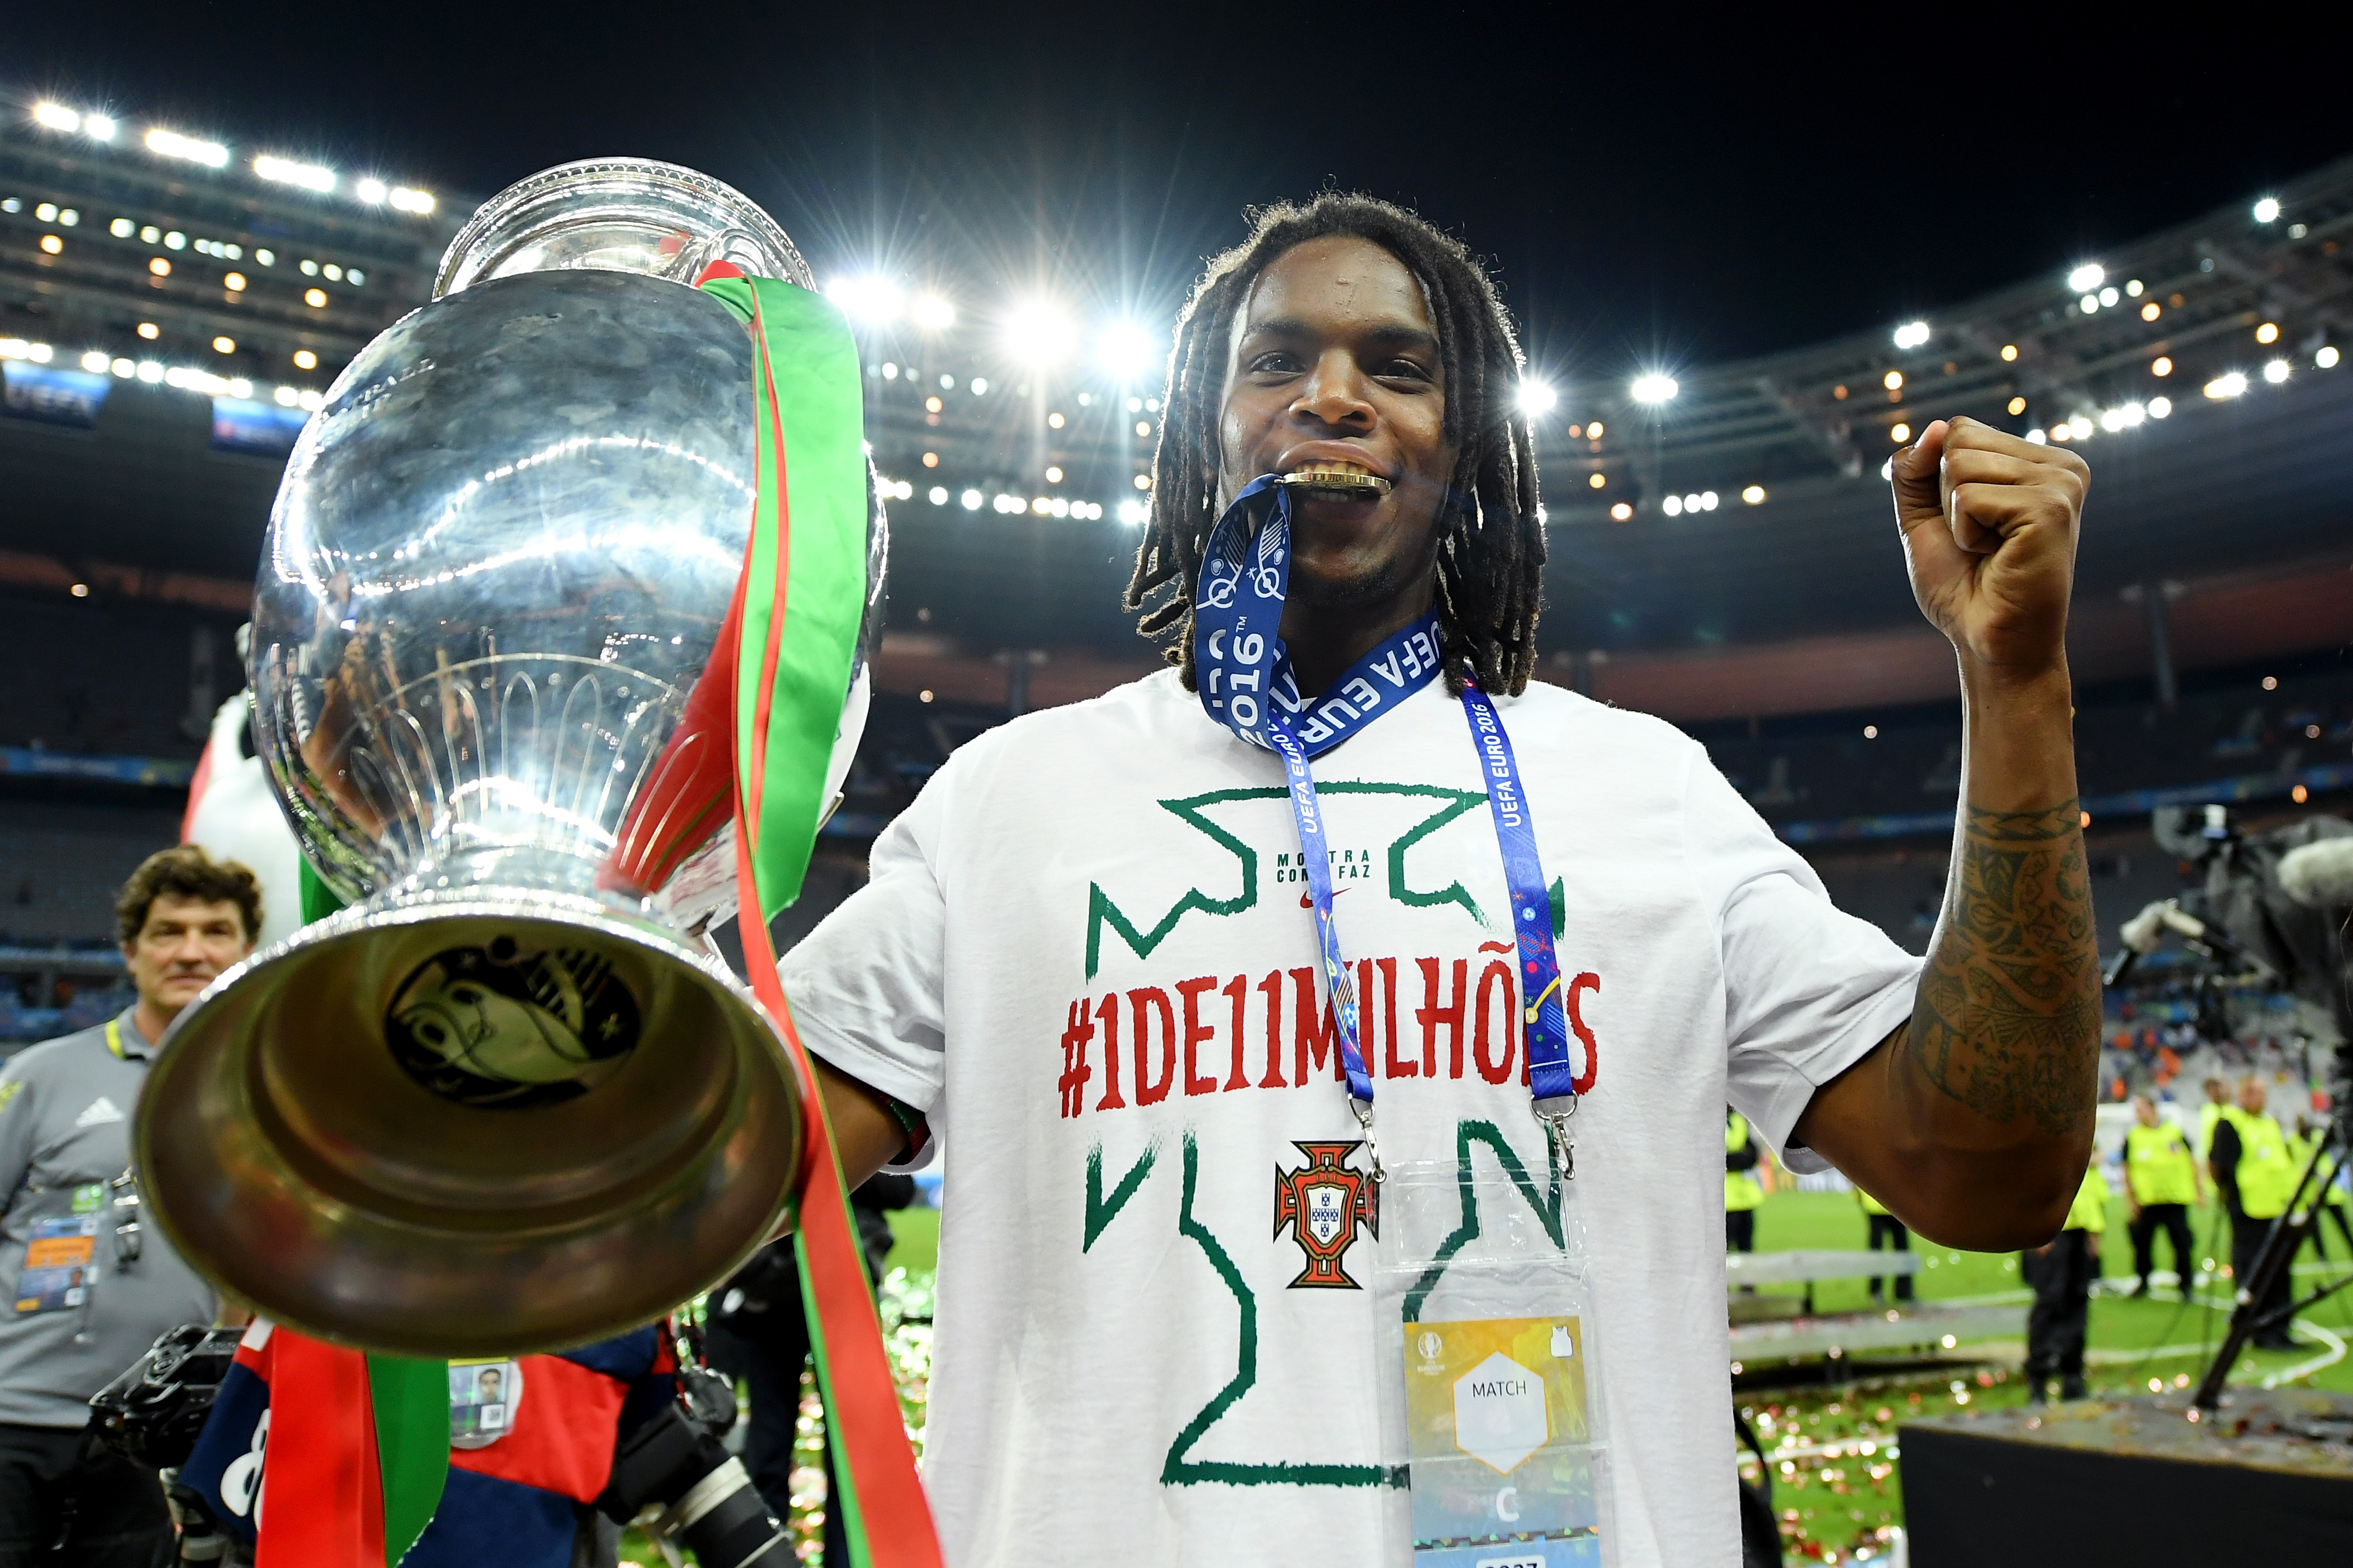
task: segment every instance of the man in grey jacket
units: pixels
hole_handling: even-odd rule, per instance
[[[65,1563],[81,1568],[148,1568],[171,1559],[174,1535],[157,1479],[85,1437],[90,1396],[142,1355],[164,1330],[214,1317],[214,1294],[153,1228],[126,1228],[138,1211],[118,1202],[130,1195],[131,1123],[154,1047],[174,1018],[217,975],[250,952],[261,916],[260,889],[249,869],[185,845],[149,857],[128,879],[117,901],[118,933],[138,1002],[109,1023],[25,1050],[0,1070],[0,1190],[7,1194],[0,1234],[0,1568]]]

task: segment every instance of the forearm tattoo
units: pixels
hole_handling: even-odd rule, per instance
[[[2094,1112],[2102,996],[2094,919],[2077,802],[2072,799],[2046,810],[2000,813],[1966,806],[1944,914],[1920,983],[1905,1044],[1912,1058],[1935,1087],[1991,1121],[2009,1124],[2028,1116],[2052,1133],[2080,1127]]]

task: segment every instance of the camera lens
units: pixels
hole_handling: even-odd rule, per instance
[[[792,1560],[790,1549],[739,1460],[732,1457],[696,1484],[670,1510],[677,1533],[704,1568],[782,1568]]]

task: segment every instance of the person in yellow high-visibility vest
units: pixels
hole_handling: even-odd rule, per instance
[[[2353,1175],[2333,1153],[2322,1157],[2317,1181],[2319,1212],[2314,1218],[2311,1237],[2315,1251],[2327,1262],[2328,1251],[2323,1241],[2324,1221],[2333,1221],[2349,1252],[2353,1254],[2353,1217],[2348,1215],[2353,1204]],[[2331,1131],[2327,1121],[2306,1118],[2303,1122],[2300,1137],[2292,1140],[2295,1163],[2299,1170],[2321,1153]]]
[[[1908,1252],[1909,1231],[1907,1227],[1865,1190],[1857,1185],[1853,1192],[1868,1221],[1868,1249],[1877,1251],[1884,1247],[1898,1252]],[[1896,1275],[1894,1281],[1894,1300],[1910,1302],[1914,1298],[1914,1283],[1910,1275]],[[1873,1277],[1868,1282],[1869,1292],[1875,1300],[1882,1296],[1883,1281],[1881,1277]]]
[[[2250,1074],[2239,1082],[2236,1103],[2222,1109],[2216,1124],[2210,1151],[2209,1168],[2232,1218],[2232,1267],[2235,1290],[2247,1290],[2253,1267],[2276,1221],[2284,1214],[2301,1171],[2280,1124],[2266,1112],[2267,1090],[2262,1079]],[[2293,1294],[2291,1274],[2282,1268],[2265,1293],[2259,1309],[2266,1313],[2285,1310]],[[2256,1347],[2278,1350],[2295,1349],[2284,1314],[2253,1339]]]
[[[2100,1240],[2105,1229],[2109,1190],[2096,1154],[2083,1178],[2062,1230],[2052,1242],[2021,1255],[2021,1274],[2035,1294],[2028,1322],[2026,1371],[2029,1404],[2044,1404],[2049,1378],[2059,1377],[2062,1400],[2080,1399],[2087,1394],[2084,1368],[2090,1284],[2097,1273]]]
[[[2202,1088],[2206,1098],[2199,1109],[2197,1137],[2197,1157],[2203,1163],[2211,1159],[2212,1139],[2215,1127],[2231,1102],[2230,1089],[2223,1079],[2217,1077],[2210,1077],[2203,1080]]]
[[[2188,1140],[2178,1126],[2160,1118],[2153,1101],[2144,1094],[2132,1100],[2137,1124],[2126,1131],[2125,1142],[2126,1188],[2137,1293],[2147,1294],[2153,1268],[2155,1237],[2162,1229],[2169,1240],[2179,1294],[2188,1300],[2196,1274],[2189,1208],[2203,1201],[2202,1185]]]
[[[1725,1189],[1726,1251],[1748,1253],[1755,1251],[1755,1216],[1766,1195],[1757,1173],[1762,1158],[1746,1118],[1739,1111],[1727,1110],[1725,1131]]]

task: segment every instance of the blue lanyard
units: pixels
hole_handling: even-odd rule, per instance
[[[1283,764],[1353,1111],[1369,1132],[1375,1089],[1360,1048],[1359,1011],[1337,936],[1323,813],[1309,763],[1440,674],[1438,626],[1434,618],[1402,629],[1357,661],[1318,700],[1302,699],[1279,630],[1290,565],[1290,491],[1271,474],[1251,481],[1216,525],[1207,544],[1196,594],[1195,641],[1199,692],[1205,710],[1244,741],[1276,752]],[[1588,1047],[1582,1073],[1571,1065],[1560,971],[1552,936],[1549,901],[1527,805],[1507,734],[1492,702],[1472,680],[1461,693],[1506,873],[1520,964],[1527,1061],[1535,1112],[1559,1134],[1579,1095],[1592,1089],[1597,1065]]]

